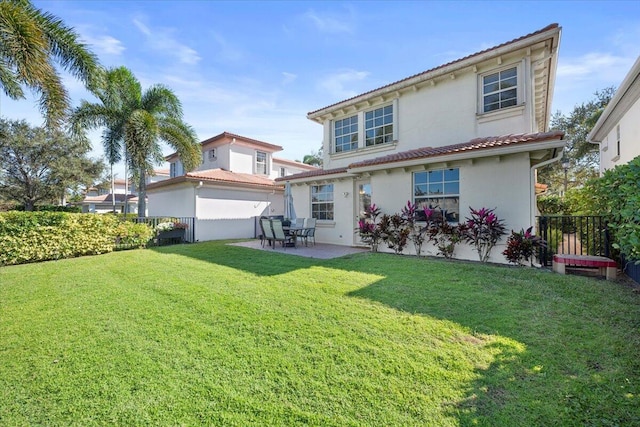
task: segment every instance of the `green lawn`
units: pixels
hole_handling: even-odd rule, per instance
[[[624,284],[573,276],[561,276],[545,271],[367,253],[331,260],[314,260],[209,242],[126,252],[36,264],[0,268],[0,426],[29,425],[307,425],[560,426],[640,426],[640,292]]]

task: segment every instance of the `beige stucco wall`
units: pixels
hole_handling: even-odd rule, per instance
[[[431,86],[422,87],[418,90],[398,93],[396,97],[357,111],[352,110],[323,123],[324,169],[345,167],[352,163],[394,153],[425,147],[438,147],[466,142],[476,137],[497,136],[510,134],[535,132],[536,126],[533,116],[531,103],[533,86],[531,78],[529,57],[514,57],[504,61],[499,67],[495,63],[478,65],[475,73],[471,68],[455,73],[455,78],[442,80]],[[387,105],[394,105],[397,122],[394,123],[397,142],[362,148],[363,141],[360,141],[361,149],[348,152],[331,154],[334,149],[332,127],[334,121],[355,115],[360,111],[369,111]],[[479,114],[481,78],[483,74],[509,68],[514,66],[519,68],[519,105],[485,114]],[[363,127],[361,119],[358,126]]]
[[[600,145],[600,169],[601,175],[605,171],[613,168],[618,165],[625,164],[640,155],[640,98],[630,108],[624,115],[620,121],[614,125],[612,129]],[[617,155],[617,130],[616,130],[618,123],[620,126],[620,156]]]
[[[284,202],[282,193],[274,193],[270,190],[258,191],[259,190],[227,189],[220,187],[205,187],[197,189],[197,201],[196,216],[200,219],[213,219],[246,218],[258,217],[264,215],[282,215],[284,210]]]
[[[195,216],[194,187],[194,183],[184,183],[179,185],[169,187],[165,187],[155,190],[149,190],[147,193],[148,199],[147,204],[148,216],[166,216],[189,217]]]
[[[532,184],[530,180],[530,161],[527,152],[503,157],[492,157],[447,164],[447,167],[456,167],[460,169],[460,216],[462,222],[469,214],[469,206],[478,209],[482,207],[495,208],[499,218],[504,219],[508,230],[518,230],[530,227],[531,192]],[[319,221],[316,236],[318,242],[346,245],[357,245],[357,237],[354,231],[357,225],[357,191],[355,179],[349,178],[334,182],[334,209],[335,221]],[[379,172],[371,175],[372,201],[385,213],[390,214],[399,213],[408,200],[412,200],[412,172],[394,168],[387,173]],[[298,185],[293,187],[294,202],[298,217],[310,217],[310,186]],[[478,256],[469,245],[460,244],[456,252],[456,258],[476,260]],[[504,243],[492,251],[491,262],[507,263],[501,253],[504,249]],[[444,168],[442,164],[427,165],[427,170]],[[413,245],[409,244],[405,250],[408,255],[414,253]],[[434,248],[425,247],[432,255],[437,254]],[[424,167],[413,170],[423,172]],[[386,249],[381,245],[380,250]]]

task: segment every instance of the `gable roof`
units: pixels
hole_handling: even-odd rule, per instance
[[[231,171],[218,168],[206,170],[190,172],[184,175],[161,181],[147,185],[147,189],[155,189],[174,184],[185,182],[198,182],[200,181],[212,183],[226,184],[234,186],[250,187],[255,188],[269,188],[273,189],[278,187],[274,180],[261,176],[251,174],[231,172]]]
[[[318,167],[313,165],[309,165],[301,162],[284,159],[280,158],[272,157],[272,162],[280,164],[289,165],[297,168],[310,170],[314,170],[321,169]]]
[[[207,145],[217,142],[221,140],[226,139],[233,141],[235,138],[235,140],[243,142],[263,148],[267,151],[272,152],[282,151],[284,147],[255,139],[254,139],[225,131],[219,134],[209,138],[200,142],[201,150]],[[174,158],[178,156],[178,152],[174,152],[164,157],[167,161]]]
[[[593,143],[600,143],[620,120],[623,116],[640,97],[640,56],[639,56],[599,118],[586,139]]]
[[[497,136],[493,137],[476,138],[463,143],[439,147],[425,147],[392,154],[358,162],[351,163],[348,167],[326,170],[306,172],[276,179],[276,181],[284,181],[327,176],[341,174],[356,173],[355,169],[365,169],[381,165],[390,165],[395,163],[439,157],[449,155],[459,155],[461,159],[466,158],[465,154],[484,154],[488,156],[494,155],[493,150],[513,146],[522,147],[519,151],[525,152],[529,149],[528,145],[547,142],[562,141],[560,145],[564,145],[564,131],[551,131],[549,132]]]
[[[550,51],[555,55],[559,43],[560,27],[556,22],[539,30],[512,40],[430,69],[341,101],[308,113],[307,118],[321,124],[325,115],[333,111],[348,107],[358,103],[413,87],[415,89],[418,85],[433,82],[435,78],[445,76],[476,64],[532,45],[550,39]],[[555,77],[556,57],[554,55],[538,60],[546,62],[550,60],[548,73],[536,73],[536,90],[536,103],[544,112],[538,115],[538,120],[542,124],[539,130],[543,131],[547,129],[547,112],[551,106],[551,102],[553,83]]]

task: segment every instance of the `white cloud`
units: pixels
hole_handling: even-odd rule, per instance
[[[92,36],[83,36],[86,41],[95,52],[98,56],[103,55],[110,55],[119,56],[126,49],[123,45],[121,41],[113,37],[106,35],[94,37]]]
[[[571,58],[564,58],[560,57],[557,72],[558,78],[585,79],[595,78],[610,81],[621,80],[629,69],[635,58],[629,57],[618,56],[608,53],[588,53],[579,57]]]
[[[333,98],[342,99],[350,98],[357,95],[359,91],[353,89],[353,83],[361,81],[368,77],[370,73],[365,71],[347,70],[327,76],[319,82],[319,86],[330,93]]]
[[[297,75],[292,73],[284,72],[282,72],[283,77],[282,84],[285,85],[289,84],[296,80],[297,79]]]
[[[133,19],[134,24],[142,34],[146,36],[147,43],[152,49],[178,58],[181,63],[192,65],[196,64],[202,59],[197,51],[185,45],[174,39],[172,34],[174,30],[170,28],[162,28],[152,29],[138,19]]]
[[[353,33],[354,31],[352,24],[334,17],[326,15],[322,15],[312,10],[310,10],[303,15],[305,19],[311,21],[320,32],[333,34],[340,33]]]

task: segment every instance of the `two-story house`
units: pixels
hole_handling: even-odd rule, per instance
[[[600,175],[616,166],[628,163],[640,154],[640,56],[626,76],[592,130],[588,136],[588,140],[593,143],[599,144],[600,160]]]
[[[410,201],[420,206],[441,209],[450,222],[464,221],[470,208],[496,208],[497,215],[505,220],[508,228],[519,230],[534,224],[536,211],[535,196],[535,169],[560,159],[565,142],[561,132],[548,132],[549,120],[560,37],[560,26],[554,24],[527,35],[308,113],[308,118],[323,126],[324,169],[276,179],[291,182],[296,212],[302,217],[314,217],[318,219],[316,238],[321,242],[345,245],[357,245],[361,243],[354,229],[371,201],[389,215],[398,212]],[[478,259],[471,248],[461,248],[456,252],[459,258]],[[492,261],[505,262],[497,248],[493,253]]]
[[[201,142],[202,163],[196,170],[185,173],[177,153],[169,155],[166,159],[170,165],[170,179],[147,185],[148,211],[150,216],[195,217],[198,221],[196,232],[196,240],[210,240],[222,238],[252,237],[255,235],[254,218],[262,216],[282,215],[284,211],[283,184],[274,182],[276,178],[306,172],[318,170],[318,168],[298,162],[277,158],[272,155],[284,149],[280,146],[227,132],[224,132]],[[217,225],[222,224],[221,220],[230,220],[223,228],[206,221],[216,221]]]

